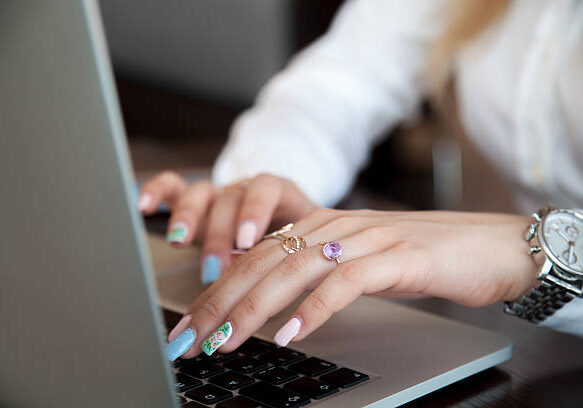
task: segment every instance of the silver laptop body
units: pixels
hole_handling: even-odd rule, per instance
[[[165,332],[157,302],[154,275],[143,225],[137,208],[129,157],[97,5],[94,0],[5,0],[0,3],[0,221],[0,407],[168,407],[176,405],[172,369],[164,359]],[[296,347],[302,351],[369,374],[372,380],[312,405],[328,407],[395,406],[511,358],[512,344],[502,336],[382,301],[363,297]],[[186,299],[193,299],[202,289],[192,266],[176,274],[173,280],[186,275]],[[268,339],[287,318],[287,311],[271,320],[257,336]],[[162,304],[172,304],[169,275],[160,274]],[[179,310],[187,303],[183,292],[181,301],[174,300]]]

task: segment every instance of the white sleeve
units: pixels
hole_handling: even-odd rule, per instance
[[[261,91],[254,106],[237,119],[231,131],[230,138],[214,166],[213,181],[221,186],[265,171],[291,179],[313,200],[322,205],[332,206],[349,190],[358,171],[367,161],[371,146],[389,127],[414,113],[422,93],[422,80],[431,46],[445,25],[443,14],[443,0],[352,0],[346,2],[337,15],[329,32],[294,58],[288,67],[272,79]]]
[[[580,336],[583,336],[583,299],[579,298],[575,298],[566,304],[552,315],[542,322],[541,325],[563,332],[573,334]]]

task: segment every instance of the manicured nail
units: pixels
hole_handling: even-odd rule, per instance
[[[257,226],[255,222],[251,220],[247,220],[240,224],[237,236],[236,243],[238,248],[243,249],[248,249],[254,246],[257,231]]]
[[[202,275],[202,282],[205,284],[211,283],[215,281],[220,277],[221,273],[221,262],[219,258],[215,255],[208,255],[205,259],[203,264]]]
[[[204,353],[210,356],[220,347],[228,341],[231,336],[233,331],[232,326],[230,322],[226,322],[214,332],[201,344],[201,348]]]
[[[173,341],[168,344],[166,351],[168,360],[173,361],[187,352],[194,342],[196,338],[196,334],[194,330],[190,328],[188,328],[178,335]]]
[[[185,330],[192,317],[190,314],[185,314],[181,319],[176,325],[170,332],[168,335],[168,341],[171,342],[183,331]]]
[[[147,193],[142,193],[139,199],[138,206],[139,210],[142,212],[148,209],[149,208],[152,201],[152,197],[151,195]]]
[[[302,325],[302,323],[298,317],[293,317],[283,326],[277,332],[274,337],[274,341],[280,346],[283,347],[287,345],[299,332]]]
[[[179,221],[172,224],[171,230],[167,236],[167,242],[172,243],[184,243],[188,234],[188,226],[183,222]]]

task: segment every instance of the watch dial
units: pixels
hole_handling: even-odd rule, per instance
[[[579,273],[583,273],[583,220],[570,212],[556,211],[546,216],[543,225],[542,244],[546,245],[551,254],[559,264],[558,266],[569,271]]]

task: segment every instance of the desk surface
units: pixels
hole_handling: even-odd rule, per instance
[[[501,310],[501,305],[493,305],[483,308],[469,308],[439,299],[420,299],[416,300],[400,300],[399,303],[505,334],[512,339],[515,345],[514,357],[508,362],[459,382],[407,404],[406,408],[421,407],[573,407],[583,406],[583,339],[536,326],[504,314]],[[152,232],[161,232],[165,231],[166,219],[162,215],[147,220],[148,229]],[[180,316],[171,312],[165,312],[165,317],[169,326],[173,326]],[[352,201],[361,204],[367,200],[362,197]]]

